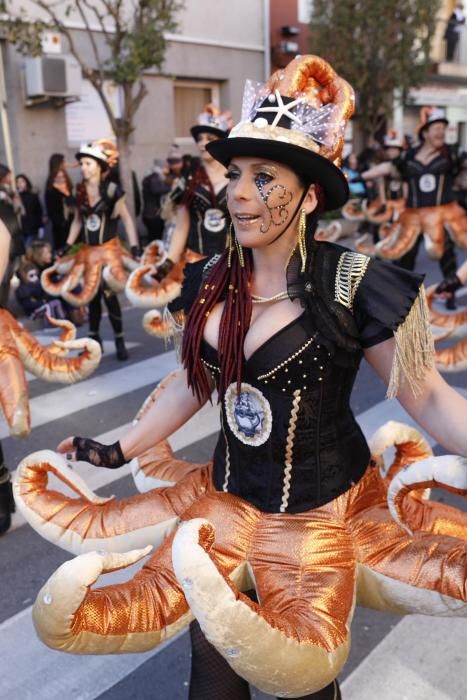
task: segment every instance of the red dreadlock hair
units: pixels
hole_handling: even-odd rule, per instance
[[[211,392],[203,365],[200,358],[200,349],[206,322],[211,311],[227,292],[219,329],[218,352],[220,368],[219,397],[222,397],[230,384],[236,380],[239,391],[244,361],[243,351],[244,339],[250,324],[252,309],[252,302],[250,290],[251,264],[249,251],[244,251],[244,267],[241,267],[238,255],[234,253],[229,268],[229,252],[226,250],[203,284],[188,316],[183,337],[182,356],[184,365],[188,374],[188,383],[200,401],[210,397]]]
[[[201,359],[201,345],[207,320],[214,306],[225,297],[225,303],[220,322],[218,346],[218,355],[220,363],[220,374],[218,392],[220,401],[232,382],[236,381],[238,393],[240,391],[244,361],[244,340],[250,324],[252,311],[252,299],[250,289],[250,282],[252,272],[250,250],[244,249],[244,267],[241,266],[238,254],[235,250],[231,256],[227,248],[204,282],[188,315],[183,335],[182,356],[183,363],[188,375],[188,383],[198,400],[202,401],[210,397],[211,391]],[[315,210],[312,214],[313,228],[316,228],[318,217],[324,206],[324,189],[315,183],[315,191],[318,203]]]
[[[194,172],[191,177],[188,178],[187,187],[182,202],[183,205],[189,208],[194,198],[197,189],[199,185],[204,185],[211,193],[211,195],[215,197],[211,182],[206,171],[202,165],[199,165]]]

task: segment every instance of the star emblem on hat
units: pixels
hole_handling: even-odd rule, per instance
[[[277,88],[274,93],[277,104],[275,106],[258,108],[256,113],[263,112],[273,112],[277,113],[271,125],[273,127],[277,126],[282,117],[287,117],[299,125],[302,125],[301,120],[294,114],[290,110],[294,107],[303,102],[304,98],[300,97],[287,104],[284,104],[282,97]]]

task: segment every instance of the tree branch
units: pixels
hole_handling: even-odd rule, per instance
[[[89,0],[81,0],[86,7],[91,11],[92,11],[98,22],[100,27],[100,29],[105,37],[110,37],[110,34],[105,24],[104,17],[98,10],[96,5],[89,2]]]
[[[148,90],[143,80],[140,80],[138,84],[138,89],[136,94],[133,99],[133,113],[136,113],[141,103],[145,97],[148,93]]]
[[[102,82],[104,78],[103,69],[102,63],[93,31],[91,29],[86,15],[81,4],[81,0],[75,0],[76,7],[82,19],[86,29],[86,31],[92,47],[96,61],[98,71]],[[84,4],[87,5],[86,0],[84,0]]]

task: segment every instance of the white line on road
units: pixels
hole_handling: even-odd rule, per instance
[[[112,399],[150,384],[155,384],[178,366],[174,351],[171,351],[98,376],[92,377],[81,382],[48,393],[43,396],[39,395],[30,401],[31,415],[31,424],[34,428],[59,419],[78,411]],[[3,422],[0,426],[0,439],[8,437],[9,433],[7,425]]]
[[[467,696],[467,679],[465,659],[465,650],[467,634],[467,621],[461,618],[435,618],[424,616],[413,615],[404,618],[348,677],[342,684],[342,692],[345,700],[431,700],[464,700]]]

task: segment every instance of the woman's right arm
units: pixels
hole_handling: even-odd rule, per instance
[[[72,246],[77,240],[79,236],[81,229],[81,216],[77,208],[74,214],[74,216],[66,242],[66,246]]]
[[[364,181],[376,179],[380,177],[388,176],[395,173],[394,167],[391,161],[387,161],[380,163],[359,174]]]
[[[169,383],[165,390],[161,392],[157,399],[138,422],[120,439],[119,446],[125,463],[144,452],[173,433],[185,423],[205,404],[207,400],[199,401],[188,386],[186,371],[179,372],[175,379]],[[58,445],[57,450],[63,453],[67,452],[73,454],[76,447],[73,443],[73,437],[68,437]],[[102,463],[95,466],[107,466]]]
[[[183,425],[206,403],[207,399],[199,401],[188,386],[187,379],[187,373],[183,369],[160,395],[158,399],[144,415],[140,420],[120,441],[122,451],[128,461],[140,454],[172,434]]]
[[[176,215],[175,228],[172,237],[167,257],[176,264],[180,260],[186,247],[188,237],[190,222],[189,212],[186,206],[181,205],[177,208]]]
[[[188,210],[184,205],[180,205],[177,209],[175,227],[167,255],[160,264],[156,266],[155,271],[152,275],[155,280],[162,282],[167,275],[171,272],[175,264],[179,262],[185,250],[189,231],[190,219]]]

